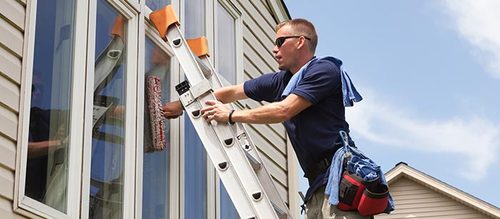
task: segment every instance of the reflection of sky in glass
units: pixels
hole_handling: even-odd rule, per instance
[[[152,10],[156,10],[170,4],[170,0],[146,0],[146,5]],[[187,0],[189,1],[191,0]]]

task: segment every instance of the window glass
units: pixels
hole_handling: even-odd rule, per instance
[[[89,218],[122,218],[123,198],[123,189],[124,155],[125,111],[126,77],[125,73],[126,47],[126,20],[105,0],[97,0],[96,46],[95,55],[94,96],[93,125],[92,136],[90,193]]]
[[[169,176],[170,146],[169,131],[170,129],[168,120],[164,120],[162,116],[157,112],[158,107],[170,101],[170,57],[150,40],[146,36],[145,65],[145,105],[144,110],[145,114],[144,121],[144,144],[143,167],[143,199],[142,218],[160,219],[168,217],[169,195]]]
[[[234,84],[236,83],[236,37],[235,19],[217,0],[216,9],[217,41],[216,59],[219,75],[226,79],[229,83]],[[238,214],[222,182],[220,184],[220,205],[221,219],[228,219],[239,218]]]
[[[185,167],[184,192],[185,218],[207,218],[207,161],[206,152],[201,141],[190,120],[186,114],[185,119],[185,143],[184,147],[185,154],[184,159]],[[185,18],[186,22],[185,26],[186,38],[196,38],[204,35],[205,30],[204,26],[205,22],[205,0],[189,0],[185,2]]]
[[[70,121],[70,103],[72,93],[71,86],[73,77],[72,64],[74,37],[74,0],[47,0],[37,5],[33,76],[31,91],[31,102],[29,126],[27,166],[26,173],[25,195],[63,212],[66,212],[68,171],[68,144]]]
[[[172,3],[171,2],[170,0],[146,0],[145,2],[146,6],[147,6],[152,10],[156,10],[161,8]],[[187,0],[189,1],[191,0]]]
[[[221,4],[218,1],[216,5],[217,14],[216,22],[217,28],[217,36],[216,34],[217,40],[216,61],[219,74],[226,79],[229,83],[234,84],[236,83],[236,43],[235,20]]]

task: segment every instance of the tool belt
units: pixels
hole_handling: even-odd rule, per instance
[[[387,186],[381,183],[380,177],[370,181],[365,181],[356,175],[355,174],[351,174],[347,171],[344,171],[339,187],[339,203],[337,206],[340,210],[349,211],[357,210],[361,216],[369,216],[378,214],[384,212],[387,206],[389,190]]]

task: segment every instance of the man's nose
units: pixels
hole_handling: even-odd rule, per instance
[[[279,47],[276,45],[274,45],[272,52],[275,54],[277,54],[279,50]]]

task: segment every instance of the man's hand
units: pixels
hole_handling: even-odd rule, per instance
[[[175,102],[170,102],[165,104],[162,108],[163,114],[164,117],[168,119],[173,119],[177,118],[183,114],[183,109],[181,104],[180,101],[173,101]]]
[[[220,122],[227,123],[229,119],[229,114],[231,111],[228,107],[220,102],[212,100],[209,100],[204,103],[208,106],[201,109],[201,113],[204,118],[209,122],[213,120]]]

